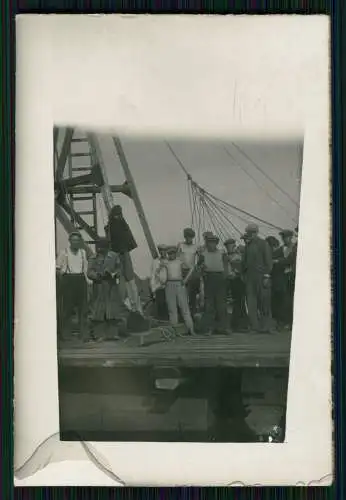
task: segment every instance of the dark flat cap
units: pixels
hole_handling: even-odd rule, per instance
[[[103,249],[108,248],[109,244],[109,242],[107,238],[101,238],[96,242],[95,246],[98,248]]]
[[[69,235],[69,239],[71,239],[73,237],[77,237],[81,239],[82,239],[81,233],[78,231],[72,231]]]
[[[191,228],[185,228],[183,232],[185,236],[188,236],[195,237],[195,231]]]
[[[235,239],[231,238],[230,238],[228,239],[224,242],[225,247],[226,246],[229,245],[234,244],[236,243]]]
[[[170,245],[169,247],[168,245],[166,249],[167,253],[176,253],[178,249],[177,250],[177,246],[173,245]]]
[[[245,233],[258,233],[259,229],[258,225],[253,223],[249,223],[251,224],[248,224],[245,230]]]
[[[205,239],[209,237],[209,236],[213,236],[213,233],[211,231],[207,231],[203,233],[203,238]]]
[[[285,236],[293,237],[294,233],[293,231],[288,229],[283,229],[285,230],[282,230],[279,234],[284,237]]]
[[[205,237],[206,242],[219,242],[219,237],[211,233],[206,236]]]
[[[115,205],[111,208],[110,215],[117,214],[122,214],[122,207],[119,205]]]

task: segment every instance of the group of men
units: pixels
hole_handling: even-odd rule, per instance
[[[111,210],[108,222],[105,228],[106,236],[96,241],[96,254],[88,257],[86,251],[83,247],[83,240],[79,231],[73,231],[69,236],[69,246],[59,254],[56,262],[57,280],[58,324],[59,339],[64,340],[70,339],[73,328],[72,319],[76,311],[78,320],[78,331],[84,341],[108,339],[117,339],[128,330],[131,320],[134,328],[145,328],[147,323],[144,321],[141,302],[136,283],[130,252],[138,246],[128,225],[123,216],[121,207],[117,205]]]
[[[158,245],[159,258],[153,261],[151,277],[151,286],[156,308],[156,316],[175,325],[182,320],[190,334],[194,335],[196,331],[207,334],[217,333],[228,334],[234,331],[269,332],[279,329],[292,327],[297,239],[297,231],[283,230],[280,234],[282,245],[273,235],[263,240],[259,235],[259,227],[254,224],[249,224],[242,238],[244,244],[239,245],[231,238],[224,242],[224,250],[219,248],[219,238],[211,232],[204,233],[204,245],[200,248],[195,242],[195,232],[190,228],[184,229],[184,242],[172,246]]]
[[[216,333],[225,334],[246,329],[255,332],[271,332],[274,326],[288,328],[292,327],[296,252],[295,232],[288,230],[280,232],[282,244],[274,237],[260,238],[257,225],[249,224],[242,238],[243,244],[238,245],[233,238],[224,242],[224,249],[219,248],[219,238],[211,232],[204,233],[204,245],[199,247],[195,241],[195,232],[190,228],[184,229],[184,241],[174,246],[158,245],[159,257],[153,261],[150,283],[154,308],[152,314],[159,320],[166,321],[173,325],[183,322],[189,334],[203,333],[208,334]],[[136,330],[145,329],[147,325],[136,283],[130,252],[138,246],[123,216],[121,206],[115,206],[112,210],[105,230],[106,236],[96,242],[96,254],[88,258],[80,233],[76,230],[69,235],[69,246],[58,255],[56,266],[57,274],[58,322],[60,338],[70,337],[73,313],[77,311],[78,329],[84,341],[99,338],[117,339],[129,330],[129,318],[137,323]]]

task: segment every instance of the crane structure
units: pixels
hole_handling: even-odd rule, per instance
[[[114,144],[124,171],[125,181],[122,185],[110,185],[108,181],[107,170],[97,135],[90,133],[84,135],[68,127],[54,130],[54,166],[55,210],[57,219],[68,233],[74,230],[80,230],[83,236],[84,246],[89,254],[92,253],[95,243],[100,236],[97,213],[97,197],[101,196],[108,215],[114,203],[113,194],[118,193],[130,197],[134,203],[150,250],[154,259],[157,255],[156,246],[147,221],[122,145],[119,138],[114,138]],[[63,137],[59,139],[61,132]],[[59,151],[59,141],[61,146]]]
[[[152,257],[157,258],[157,249],[148,223],[121,143],[119,138],[113,138],[114,144],[124,172],[125,180],[123,184],[117,185],[110,185],[108,181],[107,169],[97,135],[93,133],[84,134],[69,127],[67,128],[54,128],[54,179],[55,201],[55,216],[67,233],[78,230],[82,236],[84,248],[89,256],[95,252],[95,244],[101,237],[98,214],[98,201],[102,200],[108,214],[108,216],[114,204],[114,193],[120,194],[132,198],[147,241]],[[142,282],[134,272],[131,258],[128,253],[128,262],[133,272],[129,273],[133,276],[125,280],[125,286],[124,299],[128,299],[129,304],[132,309],[142,313],[142,308],[138,284]]]

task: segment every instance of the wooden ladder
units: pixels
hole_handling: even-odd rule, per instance
[[[78,135],[75,131],[71,141],[71,148],[68,157],[68,163],[69,177],[73,177],[81,175],[90,174],[93,166],[95,163],[90,145],[87,137]],[[95,233],[98,233],[97,200],[97,194],[93,193],[84,193],[82,194],[70,194],[70,204],[74,211],[88,224],[94,229]],[[95,248],[95,241],[89,239],[84,241],[89,245]],[[82,229],[75,220],[70,221],[75,225],[76,229],[83,231]]]

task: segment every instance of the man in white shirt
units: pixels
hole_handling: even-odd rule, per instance
[[[194,326],[189,307],[187,293],[183,277],[183,268],[181,260],[177,256],[177,246],[172,246],[167,248],[167,254],[168,260],[161,262],[160,267],[165,270],[166,268],[167,278],[165,290],[170,322],[173,326],[178,324],[178,306],[180,310],[189,333],[194,336]]]
[[[151,272],[150,285],[152,293],[155,299],[155,314],[157,319],[164,320],[168,320],[168,310],[166,301],[165,290],[165,286],[167,278],[167,274],[166,269],[161,266],[167,261],[167,255],[166,251],[168,246],[161,244],[157,247],[159,255],[159,258],[153,260],[151,268]]]
[[[200,291],[200,275],[196,269],[191,274],[190,271],[196,267],[197,261],[198,246],[194,243],[195,233],[192,228],[186,228],[184,231],[184,242],[178,244],[178,256],[182,263],[183,269],[183,280],[190,273],[190,277],[186,284],[188,296],[189,305],[192,316],[194,316],[196,312],[197,297]]]
[[[87,285],[92,283],[87,276],[88,268],[88,261],[86,253],[82,246],[82,238],[79,232],[72,232],[69,236],[69,247],[59,253],[56,264],[57,278],[59,281],[59,287],[61,294],[61,305],[62,313],[60,333],[61,339],[68,338],[72,328],[71,322],[74,309],[78,312],[79,330],[83,340],[87,340],[87,310],[88,294]]]

